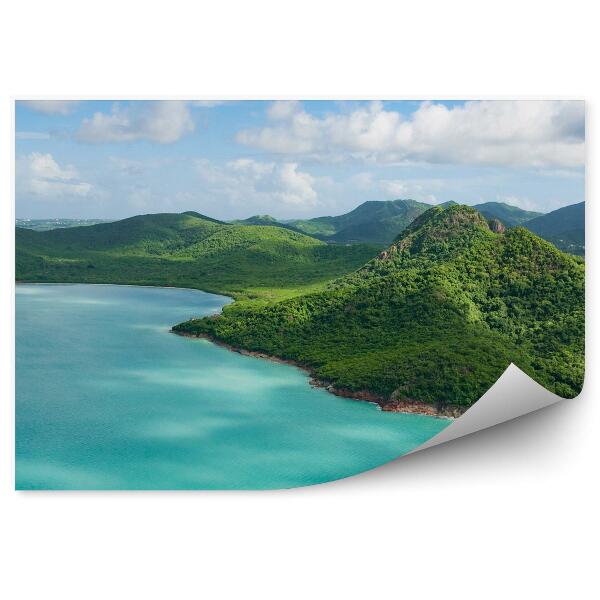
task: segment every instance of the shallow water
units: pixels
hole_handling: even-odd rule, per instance
[[[349,476],[377,466],[406,453],[443,429],[450,421],[427,416],[385,413],[372,404],[339,398],[309,385],[307,373],[294,367],[231,352],[207,341],[185,338],[168,333],[171,325],[191,317],[218,312],[229,298],[192,290],[114,286],[25,284],[16,287],[16,489],[192,489],[279,488],[313,484]]]

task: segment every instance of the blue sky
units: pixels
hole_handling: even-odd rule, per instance
[[[282,220],[345,213],[364,201],[409,198],[434,203],[452,200],[468,204],[497,200],[543,213],[584,200],[584,103],[577,101],[274,101],[17,101],[16,105],[16,217],[121,218],[141,213],[196,211],[224,220],[269,213]]]

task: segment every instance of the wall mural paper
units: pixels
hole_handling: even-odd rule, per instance
[[[49,101],[24,99],[16,102],[16,489],[274,489],[316,484],[354,475],[409,453],[478,430],[580,393],[584,376],[584,175],[585,113],[582,101],[273,101]]]

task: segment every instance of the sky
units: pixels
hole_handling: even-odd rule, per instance
[[[469,205],[493,200],[544,213],[585,200],[585,109],[582,101],[378,101],[194,101],[162,100],[108,101],[18,100],[15,109],[16,218],[122,218],[145,213],[196,211],[224,221],[268,213],[280,220],[342,214],[369,200],[413,199],[434,204],[451,200]]]

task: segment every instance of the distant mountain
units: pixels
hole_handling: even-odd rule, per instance
[[[378,245],[383,248],[393,242],[415,218],[433,206],[412,200],[393,200],[391,201],[367,201],[348,213],[337,216],[318,217],[306,220],[292,220],[281,222],[269,215],[256,215],[244,220],[231,222],[236,224],[277,226],[300,232],[327,242],[340,244],[365,243]],[[536,223],[543,223],[545,215],[539,212],[527,211],[515,206],[500,202],[485,202],[473,206],[488,220],[498,219],[505,227],[528,226],[529,222],[534,224],[531,230],[563,250],[575,254],[583,255],[583,219],[581,225],[556,233],[554,229],[543,226],[537,227]],[[443,208],[459,205],[454,201],[447,201],[436,206]],[[571,223],[573,219],[567,219],[566,223]]]
[[[383,246],[390,244],[417,217],[433,205],[410,200],[394,200],[390,201],[367,201],[348,213],[333,217],[319,217],[307,220],[291,220],[288,224],[305,233],[329,242],[345,243],[362,242],[379,244]],[[488,219],[499,219],[507,228],[520,225],[542,214],[541,213],[526,211],[514,206],[499,202],[488,202],[473,206]],[[438,205],[442,208],[459,205],[453,201],[448,201]]]
[[[507,227],[512,227],[522,225],[528,221],[542,215],[542,213],[530,211],[526,211],[515,206],[499,202],[487,202],[472,206],[478,210],[488,219],[498,219]]]
[[[567,252],[583,256],[585,252],[585,202],[582,202],[561,208],[527,222],[525,226],[531,231],[553,243],[559,248]]]
[[[282,225],[279,221],[270,215],[255,215],[243,220],[236,220],[230,222],[234,223],[248,225]]]
[[[419,215],[432,206],[415,200],[392,200],[390,201],[367,201],[348,213],[342,215],[319,217],[307,220],[295,220],[286,222],[297,229],[326,241],[340,243],[354,243],[359,242],[379,244],[383,246],[390,243]]]
[[[185,215],[186,215],[209,221],[213,223],[222,224],[226,224],[224,221],[213,218],[197,212],[195,211],[186,211],[180,214]]]
[[[53,229],[94,225],[101,223],[110,222],[110,220],[98,219],[77,219],[55,218],[53,219],[16,219],[16,227],[24,228],[39,231],[45,231]]]
[[[315,285],[356,269],[377,252],[375,247],[360,245],[349,247],[333,246],[311,237],[281,227],[227,224],[191,212],[180,214],[152,214],[138,216],[110,223],[40,232],[16,228],[16,279],[21,281],[50,282],[120,283],[190,287],[236,295],[262,296],[272,294],[270,288],[277,288],[279,295],[292,293],[292,288]]]
[[[385,409],[394,410],[414,403],[434,407],[446,414],[458,414],[470,406],[494,383],[512,361],[554,393],[567,397],[576,396],[582,387],[584,367],[584,262],[563,252],[522,227],[493,232],[486,218],[473,208],[454,204],[448,208],[434,207],[418,217],[393,244],[360,269],[332,282],[325,290],[260,307],[230,307],[218,318],[193,320],[173,328],[179,331],[210,337],[239,348],[293,360],[311,370],[315,378],[341,393],[378,402]]]
[[[230,222],[231,224],[246,225],[254,225],[271,226],[280,227],[306,234],[306,233],[286,222],[281,222],[270,215],[255,215],[246,219],[240,220],[234,220]]]

